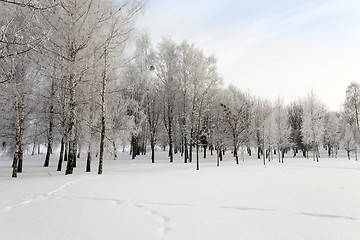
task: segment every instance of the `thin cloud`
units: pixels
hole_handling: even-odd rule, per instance
[[[338,1],[317,0],[313,1],[289,1],[285,0],[273,1],[258,0],[254,1],[234,1],[230,0],[220,1],[173,1],[155,0],[149,4],[148,11],[140,22],[139,27],[147,29],[155,45],[164,36],[168,36],[179,42],[186,40],[193,42],[208,54],[214,54],[218,57],[219,72],[224,78],[225,83],[232,84],[249,91],[254,94],[274,99],[281,94],[287,101],[304,96],[313,88],[322,101],[328,103],[329,107],[335,110],[339,109],[345,95],[345,89],[349,82],[360,79],[358,65],[360,61],[358,43],[360,39],[359,15],[360,3],[352,0]]]

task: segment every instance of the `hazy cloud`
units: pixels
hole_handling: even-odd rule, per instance
[[[338,110],[344,98],[346,86],[352,81],[360,79],[359,65],[360,61],[358,44],[360,40],[359,16],[360,2],[351,0],[339,1],[324,0],[306,1],[290,1],[286,0],[270,1],[261,0],[251,1],[214,0],[210,1],[174,1],[154,0],[149,3],[147,11],[138,25],[142,28],[147,29],[153,41],[157,42],[164,36],[168,36],[179,42],[185,39],[194,43],[208,54],[213,53],[218,57],[219,71],[224,78],[225,83],[231,83],[254,94],[274,99],[279,95],[283,96],[285,100],[290,101],[300,97],[305,97],[312,88],[318,94],[319,98],[329,105],[331,109]]]

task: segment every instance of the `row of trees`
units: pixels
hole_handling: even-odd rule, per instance
[[[129,44],[137,15],[143,8],[145,2],[133,0],[116,1],[108,0],[104,1],[96,0],[66,0],[56,1],[51,0],[42,2],[34,1],[1,1],[1,35],[0,39],[1,63],[0,67],[1,87],[1,107],[4,114],[1,120],[3,141],[3,147],[14,153],[13,170],[13,178],[22,170],[23,149],[31,144],[47,143],[47,152],[44,167],[48,166],[54,144],[60,144],[60,152],[58,170],[61,171],[63,159],[67,160],[66,174],[71,174],[76,164],[76,154],[80,147],[89,148],[88,161],[91,162],[91,154],[95,137],[99,137],[99,168],[97,172],[101,173],[104,151],[104,143],[106,136],[106,105],[111,102],[113,106],[119,106],[120,100],[118,95],[114,94],[111,99],[107,99],[108,90],[117,91],[121,87],[117,81],[118,69],[128,61],[125,52]],[[45,139],[40,138],[45,135]]]
[[[121,1],[79,0],[45,1],[40,4],[32,1],[18,2],[0,0],[2,25],[0,41],[0,90],[2,118],[0,122],[3,150],[13,154],[13,178],[22,170],[23,156],[25,149],[33,154],[40,145],[45,145],[47,149],[43,167],[48,167],[53,148],[60,148],[57,171],[62,171],[62,165],[66,162],[66,174],[72,174],[76,163],[76,157],[83,153],[87,155],[86,171],[90,171],[93,154],[99,157],[98,174],[102,173],[104,153],[111,153],[116,160],[119,147],[125,147],[129,142],[132,158],[145,153],[148,145],[151,150],[151,162],[155,162],[155,146],[167,148],[170,162],[173,162],[174,154],[181,154],[185,163],[195,162],[198,170],[201,147],[205,158],[207,150],[216,151],[218,166],[226,149],[231,149],[236,163],[254,150],[265,164],[277,153],[279,162],[283,162],[286,153],[293,149],[294,157],[300,150],[306,158],[312,150],[314,160],[319,161],[319,149],[324,146],[332,156],[336,157],[339,148],[344,147],[348,153],[357,152],[359,125],[358,117],[360,102],[359,84],[351,83],[346,94],[344,109],[341,113],[328,112],[312,92],[307,97],[286,106],[280,98],[272,103],[266,99],[256,98],[232,86],[225,89],[217,71],[215,56],[207,56],[195,46],[185,41],[179,44],[165,37],[154,49],[146,33],[138,35],[133,31],[136,17],[145,5],[143,1],[125,0]]]

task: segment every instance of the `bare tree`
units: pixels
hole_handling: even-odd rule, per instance
[[[304,143],[312,147],[314,162],[316,158],[317,163],[320,157],[319,148],[321,142],[323,138],[324,130],[324,126],[323,124],[325,112],[325,108],[323,104],[318,100],[312,91],[305,100],[304,103],[304,114],[301,131]]]
[[[275,101],[274,109],[275,127],[274,125],[275,145],[276,145],[278,154],[279,162],[284,162],[284,156],[286,149],[290,147],[291,146],[290,139],[291,130],[290,126],[288,122],[288,113],[284,106],[283,105],[283,100],[279,98],[278,98],[276,102]]]
[[[251,120],[251,109],[252,105],[249,97],[232,86],[231,85],[226,93],[226,102],[220,103],[223,109],[224,117],[228,135],[232,142],[233,148],[233,153],[237,164],[239,164],[238,153],[239,148],[244,142],[244,137],[248,134],[250,130]]]

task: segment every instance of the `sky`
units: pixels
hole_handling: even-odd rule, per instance
[[[345,92],[348,85],[354,81],[360,82],[360,1],[356,0],[210,0],[149,0],[144,13],[138,21],[138,29],[147,31],[154,46],[164,37],[169,37],[179,43],[185,40],[191,43],[209,55],[214,54],[218,60],[218,72],[223,77],[224,86],[231,84],[253,95],[273,100],[282,97],[286,103],[306,97],[313,90],[320,101],[324,103],[330,110],[339,111],[345,98]]]

